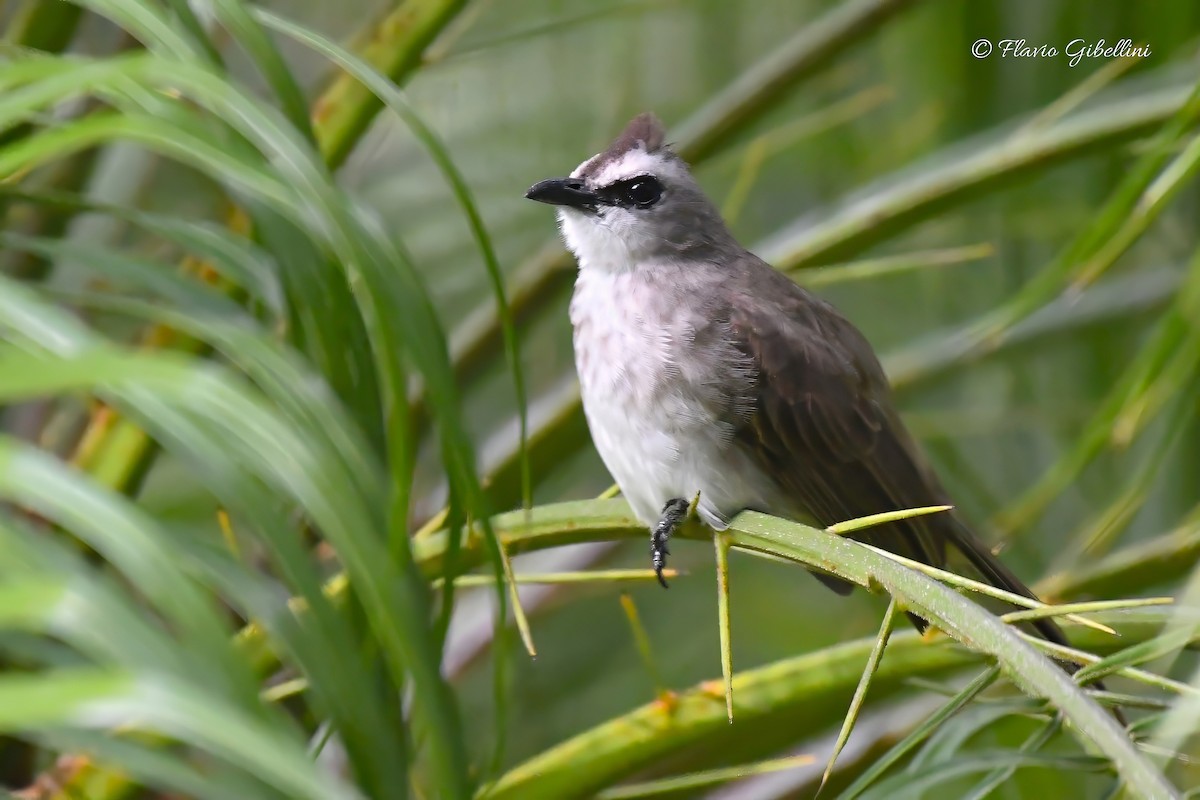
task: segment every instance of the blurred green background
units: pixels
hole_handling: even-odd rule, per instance
[[[1191,0],[834,2],[807,0],[475,0],[449,17],[404,87],[411,106],[443,142],[474,197],[510,288],[528,389],[535,504],[594,497],[611,484],[578,417],[566,305],[573,266],[560,257],[552,213],[522,196],[532,182],[564,174],[606,144],[636,112],[654,110],[696,163],[695,172],[743,242],[833,302],[869,337],[896,381],[898,402],[965,515],[1026,581],[1081,568],[1182,526],[1195,534],[1200,482],[1195,319],[1183,319],[1176,339],[1157,338],[1184,285],[1194,284],[1200,197],[1187,175],[1175,176],[1169,201],[1125,242],[1121,231],[1146,205],[1104,223],[1100,210],[1147,155],[1150,138],[1181,104],[1196,81],[1200,6]],[[707,544],[679,543],[672,564],[685,572],[666,593],[647,581],[628,589],[649,635],[657,679],[643,661],[614,586],[522,589],[538,657],[507,649],[505,765],[513,765],[655,697],[656,683],[677,690],[720,675],[713,552]],[[412,257],[458,358],[464,417],[496,512],[519,507],[517,400],[496,327],[486,324],[494,292],[457,199],[408,127],[386,112],[375,119],[337,172],[337,183]],[[794,567],[734,554],[731,565],[733,661],[739,671],[876,633],[885,602],[864,592],[838,598]],[[115,142],[31,174],[34,183],[170,217],[225,221],[230,195],[217,180],[134,144]],[[493,590],[461,589],[443,664],[458,695],[472,755],[485,760],[494,739]],[[809,797],[835,729],[798,715],[739,730],[721,756],[697,746],[673,758],[672,772],[795,752],[817,752],[818,764],[785,780],[733,783],[720,797]],[[217,502],[185,459],[169,452],[152,460],[137,503],[174,531],[218,544]],[[338,41],[360,44],[396,3],[289,1],[257,4]],[[926,688],[871,705],[843,762],[848,780],[910,722],[927,714],[938,696]],[[69,454],[87,405],[76,395],[47,410],[11,405],[2,420],[8,432]],[[110,216],[78,214],[54,237],[170,262],[176,250]],[[643,542],[579,544],[515,559],[518,572],[647,565]],[[1125,39],[1150,47],[1150,56],[1135,59],[972,56],[972,43],[1013,39],[1057,46]],[[1109,779],[1061,770],[1027,769],[988,796],[1103,797]],[[95,289],[100,270],[83,256],[63,256],[34,269],[10,251],[5,270],[47,290]],[[421,526],[447,502],[445,470],[430,437],[424,438],[411,500],[411,529]],[[67,52],[101,56],[136,46],[127,34],[89,10],[65,42]],[[782,77],[755,107],[732,107],[774,62],[832,36],[838,24],[851,25],[843,40]],[[280,49],[310,103],[329,85],[332,73],[325,59],[282,39]],[[1015,746],[1031,731],[1028,720],[1010,714],[966,741],[965,752]],[[232,79],[267,97],[271,91],[243,49],[211,25]],[[1078,281],[1090,261],[1062,255],[1088,232],[1120,256],[1094,280]],[[1197,554],[1189,550],[1162,580],[1141,580],[1110,596],[1180,592]],[[139,327],[120,315],[87,317],[105,336],[129,342]],[[1122,394],[1120,388],[1161,340],[1169,345],[1141,384]],[[0,4],[10,43],[33,4]],[[1030,506],[1028,492],[1057,467],[1061,481]],[[719,116],[728,132],[697,146],[695,134]],[[930,790],[968,797],[977,774]],[[1172,676],[1187,681],[1195,661],[1187,653],[1171,665]],[[23,229],[27,207],[9,205],[6,230]],[[818,268],[862,261],[866,276]],[[102,289],[120,294],[121,278],[105,275]],[[849,703],[850,689],[826,699],[834,709]],[[1050,747],[1075,753],[1068,737],[1058,736]],[[1097,444],[1071,467],[1090,435]]]

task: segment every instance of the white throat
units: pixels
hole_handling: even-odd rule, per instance
[[[634,270],[648,255],[651,242],[643,242],[636,232],[629,229],[619,231],[602,218],[589,216],[572,209],[558,209],[558,216],[561,230],[567,247],[574,255],[581,270],[611,273],[621,273]]]

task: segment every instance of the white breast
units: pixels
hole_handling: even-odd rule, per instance
[[[769,498],[761,496],[768,485],[733,444],[735,425],[751,396],[748,370],[718,325],[689,306],[681,292],[687,276],[674,275],[672,267],[615,272],[583,269],[578,277],[570,311],[584,409],[596,448],[640,521],[652,526],[666,502],[675,498],[691,499],[700,492],[699,514],[710,525],[724,529],[730,517],[746,507],[765,507]]]

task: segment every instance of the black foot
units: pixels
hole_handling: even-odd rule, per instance
[[[668,584],[663,576],[663,571],[666,565],[666,556],[669,555],[668,541],[675,529],[686,517],[690,504],[685,499],[677,498],[669,501],[664,505],[660,519],[651,532],[651,552],[653,569],[662,588],[668,588]]]

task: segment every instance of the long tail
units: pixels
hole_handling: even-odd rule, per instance
[[[1039,599],[1021,580],[960,522],[949,515],[945,515],[951,522],[946,527],[952,543],[986,579],[996,587],[1035,600]],[[1069,642],[1062,630],[1052,619],[1044,618],[1029,621],[1047,641],[1069,647]],[[1119,707],[1113,706],[1110,711],[1122,726],[1128,725],[1127,720]],[[1078,666],[1065,662],[1059,662],[1071,673],[1078,671]],[[1095,681],[1092,686],[1101,691],[1107,689],[1102,681]]]
[[[960,522],[951,515],[947,514],[942,517],[948,524],[944,525],[951,542],[988,581],[997,588],[1035,600],[1039,599],[1026,585],[977,538]],[[1065,646],[1069,645],[1069,641],[1062,630],[1051,618],[1031,620],[1032,626],[1047,640],[1053,643]]]

